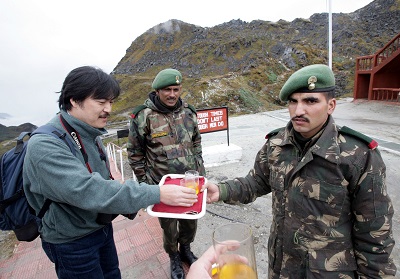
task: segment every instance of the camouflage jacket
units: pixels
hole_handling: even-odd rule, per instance
[[[132,116],[130,124],[128,144],[127,149],[129,162],[137,177],[140,182],[146,182],[150,184],[158,184],[163,175],[171,173],[182,174],[187,170],[193,169],[199,171],[200,175],[205,175],[205,170],[203,165],[201,141],[201,136],[197,124],[197,117],[194,109],[184,103],[173,111],[168,113],[160,111],[149,97],[145,102],[143,108],[137,114]]]
[[[377,148],[368,148],[366,143],[356,136],[342,132],[330,116],[327,126],[314,137],[305,152],[301,152],[294,140],[293,129],[291,123],[276,133],[271,135],[256,157],[253,169],[244,177],[226,181],[220,184],[220,199],[228,203],[239,202],[248,203],[265,194],[272,193],[272,207],[273,217],[268,245],[269,255],[269,278],[392,278],[396,272],[396,268],[390,255],[394,245],[392,226],[393,206],[386,190],[386,167]]]

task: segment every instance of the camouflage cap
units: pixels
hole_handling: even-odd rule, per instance
[[[317,64],[304,67],[292,74],[283,86],[280,92],[279,97],[282,101],[287,101],[289,96],[293,93],[298,92],[327,92],[331,91],[335,89],[335,80],[334,75],[332,71],[328,66],[321,64]]]
[[[181,73],[177,70],[169,68],[170,69],[165,69],[159,72],[156,76],[152,84],[152,88],[156,90],[164,88],[173,85],[180,85],[182,81],[182,77]]]

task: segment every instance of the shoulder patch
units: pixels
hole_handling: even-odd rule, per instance
[[[339,133],[353,136],[359,139],[365,143],[367,144],[367,145],[370,149],[374,149],[378,147],[378,142],[377,142],[373,139],[365,135],[346,126],[342,126],[344,127],[339,128]]]
[[[190,104],[187,104],[187,106],[191,111],[197,115],[197,112],[194,106]]]
[[[136,116],[139,112],[147,107],[146,105],[142,104],[143,105],[136,106],[133,110],[131,114],[131,118],[135,118]]]
[[[278,128],[269,132],[265,137],[265,139],[268,139],[276,135],[277,135],[280,130],[286,128],[284,127],[280,127],[282,128]]]

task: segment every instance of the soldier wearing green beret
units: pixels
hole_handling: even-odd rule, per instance
[[[188,170],[197,170],[200,175],[205,175],[202,156],[201,137],[197,122],[196,112],[194,107],[182,101],[180,97],[182,90],[182,74],[175,69],[164,69],[157,74],[152,84],[153,90],[143,105],[137,107],[133,110],[130,127],[128,145],[127,147],[129,162],[139,181],[157,185],[165,174],[183,174]],[[182,265],[182,260],[190,265],[198,258],[191,252],[190,243],[194,241],[197,228],[197,220],[166,218],[159,218],[163,233],[164,249],[170,256],[171,278],[184,278],[185,274]]]
[[[250,203],[260,196],[272,193],[273,218],[268,245],[269,255],[269,278],[389,278],[393,278],[396,273],[396,267],[390,255],[394,246],[392,231],[393,206],[386,189],[386,168],[375,141],[349,128],[336,125],[332,116],[336,106],[335,91],[335,79],[332,71],[328,66],[316,64],[304,67],[291,75],[282,88],[279,96],[282,101],[287,101],[290,118],[287,126],[268,133],[265,144],[257,154],[254,165],[246,177],[225,181],[218,184],[207,183],[208,193],[207,202],[223,201],[227,203]]]

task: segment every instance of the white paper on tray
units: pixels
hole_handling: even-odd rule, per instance
[[[161,217],[169,218],[186,219],[198,219],[204,216],[206,212],[206,205],[207,189],[205,189],[203,193],[202,208],[201,212],[197,213],[196,212],[190,213],[171,213],[154,211],[152,210],[154,205],[151,205],[147,207],[147,212],[150,216]],[[173,179],[179,178],[183,178],[185,176],[182,174],[168,174],[163,176],[159,184],[159,185],[163,185],[164,184],[167,177],[169,177]],[[207,183],[207,180],[204,176],[204,184]]]

